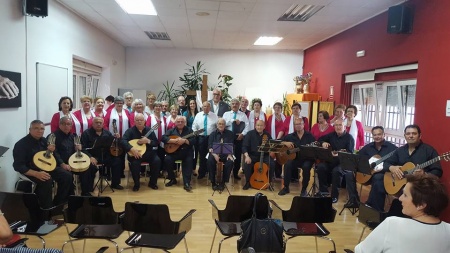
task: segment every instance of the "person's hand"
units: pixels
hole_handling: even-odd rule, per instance
[[[90,160],[92,165],[93,164],[95,167],[98,163],[98,162],[96,158],[95,157],[91,157]]]
[[[389,169],[390,172],[394,174],[397,178],[398,179],[402,179],[404,176],[404,174],[402,170],[401,171],[401,166],[390,166]]]
[[[76,144],[75,146],[75,150],[80,150],[81,152],[82,148],[82,145],[80,144]]]
[[[33,176],[36,178],[41,181],[46,181],[50,179],[51,178],[50,174],[46,173],[48,172],[42,171],[38,171],[40,172],[35,172],[37,173]]]
[[[284,141],[280,143],[282,144],[288,148],[290,149],[294,148],[294,143],[292,142],[287,142]]]
[[[220,158],[217,154],[212,154],[216,162],[219,162]]]
[[[47,149],[52,152],[56,151],[55,150],[55,145],[53,144],[49,144],[51,145],[48,145]]]
[[[61,163],[61,168],[62,168],[67,171],[71,171],[72,169],[70,165],[63,163],[62,165]]]
[[[414,171],[413,174],[416,175],[424,175],[425,173],[423,169],[418,169]]]
[[[143,156],[142,155],[136,148],[131,148],[130,152],[132,153],[135,159],[139,159]]]
[[[236,126],[237,125],[241,124],[239,123],[241,122],[237,119],[235,119]]]
[[[149,141],[149,139],[147,137],[143,137],[136,142],[140,145],[150,143],[152,141],[150,139],[150,142]]]
[[[330,147],[330,143],[324,142],[322,144],[323,149],[324,148],[329,148]]]
[[[120,138],[120,134],[119,133],[115,133],[114,136],[116,138]]]
[[[242,140],[244,136],[243,134],[239,134],[237,138],[237,140]]]
[[[8,78],[0,76],[0,98],[3,98],[12,99],[18,96],[19,94],[19,90],[15,83]]]
[[[246,156],[245,159],[245,163],[247,164],[251,164],[252,161],[250,157],[248,156]]]
[[[233,161],[234,159],[233,160],[233,155],[229,154],[227,157],[227,160],[229,160]]]

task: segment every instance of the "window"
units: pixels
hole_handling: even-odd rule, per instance
[[[377,83],[361,84],[352,86],[352,95],[351,102],[358,108],[358,112],[356,119],[362,122],[364,127],[366,144],[372,141],[371,132],[371,128],[375,126],[380,125],[385,128],[386,140],[390,141],[397,145],[401,145],[406,144],[403,135],[403,131],[406,126],[414,123],[415,107],[416,79],[395,82]]]
[[[82,61],[77,59],[73,59],[73,97],[74,109],[82,107],[79,98],[85,95],[94,98],[97,96],[97,92],[101,76],[102,68]]]

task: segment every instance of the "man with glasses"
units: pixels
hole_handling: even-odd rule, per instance
[[[125,99],[125,105],[126,105],[125,109],[127,109],[130,113],[132,112],[132,108],[133,96],[134,98],[133,93],[129,92],[125,92],[123,95],[123,96]]]
[[[228,104],[221,100],[221,97],[222,93],[220,89],[216,88],[213,91],[213,99],[208,101],[210,103],[212,111],[213,112],[219,117],[223,117],[223,114],[228,111],[230,110],[230,106]]]

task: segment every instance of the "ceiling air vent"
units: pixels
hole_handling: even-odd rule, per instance
[[[145,31],[145,32],[150,39],[155,40],[170,40],[170,39],[169,35],[165,32],[155,32]]]
[[[325,6],[308,5],[304,5],[302,6],[294,4],[277,20],[280,21],[297,21],[304,22],[307,20],[324,7]]]

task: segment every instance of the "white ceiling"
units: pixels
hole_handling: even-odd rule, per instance
[[[130,15],[124,12],[114,0],[57,0],[72,11],[103,31],[126,47],[161,48],[191,48],[214,49],[280,49],[303,50],[370,18],[405,0],[152,0],[159,16]],[[276,21],[292,4],[304,5],[308,4],[326,6],[305,22],[296,22]],[[272,47],[252,45],[259,36],[279,36],[284,38],[281,42]],[[171,41],[150,40],[143,31],[162,32],[168,32]],[[197,16],[197,12],[208,12],[210,16]]]

